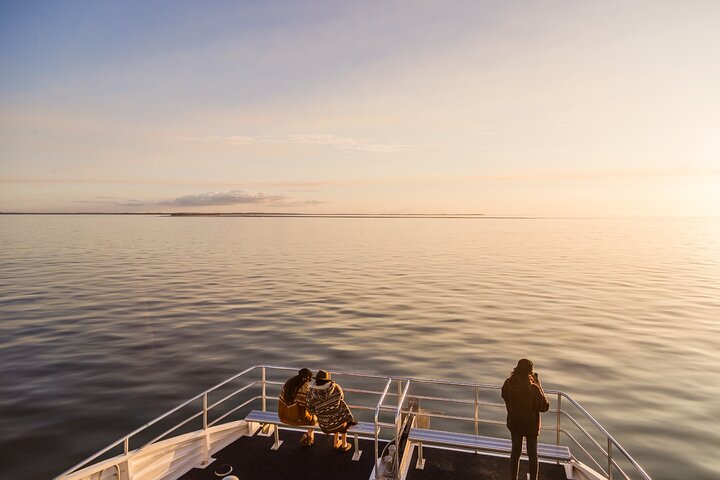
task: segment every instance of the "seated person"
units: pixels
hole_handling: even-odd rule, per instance
[[[291,425],[315,425],[316,419],[307,409],[307,395],[309,391],[309,383],[312,379],[313,375],[310,370],[303,368],[294,376],[287,380],[282,389],[278,401],[278,415],[280,420],[284,423]],[[300,442],[305,445],[310,446],[314,443],[314,430],[311,428],[301,437]]]
[[[357,423],[344,399],[343,389],[331,379],[330,373],[320,369],[315,378],[315,382],[310,388],[307,397],[308,411],[316,415],[318,423],[323,432],[327,434],[334,433],[333,448],[345,453],[353,447],[346,440],[348,429]]]

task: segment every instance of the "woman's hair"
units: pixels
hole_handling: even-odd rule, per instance
[[[288,401],[292,401],[295,397],[297,393],[303,386],[303,385],[311,380],[313,375],[309,369],[304,368],[299,370],[298,374],[290,379],[288,381],[286,385],[285,397]]]

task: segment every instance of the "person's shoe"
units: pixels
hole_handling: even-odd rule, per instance
[[[353,448],[351,443],[346,443],[343,445],[341,445],[336,449],[342,453],[345,453],[349,451]]]

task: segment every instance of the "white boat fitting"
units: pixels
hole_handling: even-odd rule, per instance
[[[318,439],[313,447],[301,446],[297,441],[304,428],[283,425],[277,418],[275,402],[284,381],[299,369],[293,367],[258,365],[246,369],[170,410],[113,443],[59,475],[54,480],[196,480],[235,477],[240,479],[335,478],[370,480],[392,479],[403,480],[474,478],[505,478],[509,469],[510,441],[504,427],[505,405],[500,399],[498,385],[332,371],[333,378],[343,386],[347,401],[360,422],[347,433],[354,446],[352,454],[342,455]],[[553,406],[545,415],[541,441],[551,437],[550,443],[539,443],[540,475],[542,479],[601,480],[652,479],[620,444],[573,398],[561,391],[545,390]]]

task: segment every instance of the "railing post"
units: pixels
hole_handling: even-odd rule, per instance
[[[395,446],[394,459],[395,471],[398,472],[399,470],[399,463],[400,445],[399,445],[401,434],[401,427],[403,422],[402,409],[402,381],[398,379],[398,397],[397,401],[398,405],[398,410],[400,413],[397,420],[395,428],[396,431],[395,436]],[[397,475],[396,478],[400,478]],[[408,384],[409,386],[409,379]]]
[[[557,422],[556,439],[556,443],[559,447],[560,443],[561,421],[561,401],[562,397],[560,393],[558,393],[557,398]]]
[[[607,452],[608,460],[608,480],[612,480],[613,478],[613,471],[612,450],[612,442],[610,438],[607,439],[608,448]]]
[[[208,394],[206,393],[204,394],[203,395],[203,430],[207,430],[208,428]]]
[[[375,425],[375,431],[374,440],[375,446],[374,450],[375,462],[373,472],[373,478],[377,478],[378,471],[379,455],[378,448],[379,450],[379,427],[376,420]]]
[[[130,449],[129,440],[130,442],[130,435],[124,439],[124,448],[125,458],[127,473],[127,478],[132,479],[133,477],[132,469],[133,467],[132,463],[128,457]],[[120,473],[118,470],[118,479],[120,479]],[[99,477],[102,478],[102,476]]]
[[[374,418],[375,434],[375,446],[374,450],[375,462],[373,472],[373,478],[377,478],[378,473],[379,459],[379,434],[380,430],[379,419],[379,413],[392,382],[392,378],[388,378],[383,391],[380,397],[376,406]]]
[[[397,472],[399,460],[399,445],[401,433],[401,428],[403,421],[401,400],[402,398],[402,380],[398,378],[397,385],[397,407],[400,414],[397,419],[395,427],[395,441],[394,464]]]
[[[262,412],[266,411],[266,369],[264,365],[261,370],[262,372]]]
[[[208,394],[207,392],[203,394],[203,417],[204,443],[202,452],[203,456],[203,465],[208,465],[210,458],[210,441],[208,427]]]

